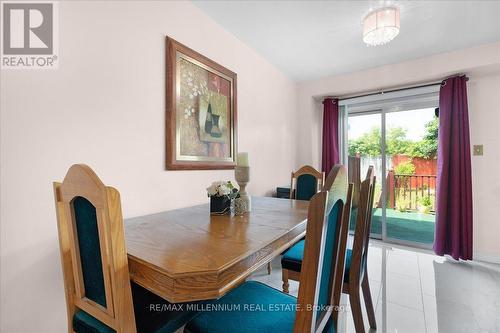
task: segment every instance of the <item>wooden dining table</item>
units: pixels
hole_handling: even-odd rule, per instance
[[[243,282],[251,274],[305,236],[307,217],[308,201],[295,200],[266,197],[252,197],[252,211],[241,216],[228,215],[210,216],[208,204],[200,205],[131,218],[125,220],[125,231],[130,275],[133,281],[172,303],[213,299],[220,297]]]

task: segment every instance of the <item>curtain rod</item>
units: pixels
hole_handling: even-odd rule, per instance
[[[404,88],[400,88],[388,90],[384,90],[377,92],[358,95],[352,96],[348,96],[341,98],[339,98],[339,101],[354,98],[366,97],[369,96],[382,95],[386,93],[390,93],[395,92],[402,91],[419,88],[429,87],[443,84],[441,80],[440,82],[432,83],[421,85],[408,87]]]
[[[458,74],[446,78],[440,81],[436,82],[428,83],[420,85],[406,87],[402,88],[398,88],[386,90],[382,90],[377,92],[361,94],[359,95],[354,95],[350,96],[348,95],[344,97],[338,97],[339,102],[340,101],[353,98],[357,98],[370,96],[381,95],[388,93],[402,91],[419,88],[429,87],[438,85],[442,85],[445,81],[446,79],[457,76],[465,76],[465,74]],[[326,96],[322,99],[331,98],[337,98],[335,97]],[[466,77],[467,82],[468,81],[468,77]]]

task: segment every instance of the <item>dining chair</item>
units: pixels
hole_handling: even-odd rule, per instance
[[[67,308],[68,333],[158,333],[173,332],[181,327],[197,313],[187,310],[187,304],[177,304],[173,311],[167,311],[172,304],[131,281],[129,275],[127,254],[125,246],[124,229],[119,192],[115,189],[104,185],[90,167],[79,163],[69,169],[62,183],[55,182],[54,187],[60,250]]]
[[[311,166],[305,165],[300,168],[296,171],[291,173],[291,179],[290,198],[298,200],[310,200],[314,194],[321,190],[324,182],[325,173],[317,170]]]
[[[296,171],[291,173],[290,199],[303,200],[309,201],[314,194],[321,190],[324,182],[325,173],[317,170],[311,166],[305,165],[300,168]],[[269,275],[272,271],[271,261],[267,265],[267,271]]]
[[[349,225],[350,205],[352,187],[348,187],[346,169],[338,164],[331,171],[325,185],[328,190],[323,190],[312,197],[308,210],[307,237],[305,245],[304,266],[297,298],[258,282],[252,281],[245,282],[211,304],[210,308],[220,309],[216,311],[206,311],[199,314],[185,326],[184,333],[225,333],[230,332],[249,333],[253,332],[266,333],[287,333],[334,332],[336,328],[336,314],[339,308],[344,269],[347,234]]]
[[[365,332],[361,306],[360,289],[362,291],[370,327],[376,330],[376,320],[370,290],[367,266],[369,243],[376,178],[374,175],[374,168],[369,166],[365,180],[360,184],[359,201],[357,210],[353,244],[352,249],[347,250],[346,278],[343,285],[343,293],[348,294],[356,332]]]
[[[376,324],[372,300],[371,297],[367,269],[366,271],[369,237],[370,232],[375,182],[373,167],[369,166],[365,180],[360,184],[359,199],[358,207],[352,211],[356,213],[356,222],[354,235],[353,248],[347,250],[343,288],[343,292],[349,295],[350,302],[354,320],[356,332],[364,332],[364,326],[362,317],[360,297],[360,289],[362,289],[369,320],[370,326],[375,329]],[[281,261],[282,265],[283,292],[289,293],[289,280],[300,281],[304,254],[304,240],[301,240],[284,253]]]

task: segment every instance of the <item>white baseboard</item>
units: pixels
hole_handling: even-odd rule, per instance
[[[485,255],[477,252],[473,254],[473,260],[496,264],[500,264],[500,256],[489,255]]]

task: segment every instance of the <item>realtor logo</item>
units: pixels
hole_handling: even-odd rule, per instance
[[[57,2],[1,2],[2,14],[2,44],[1,63],[2,69],[46,69],[57,68],[57,53]]]

